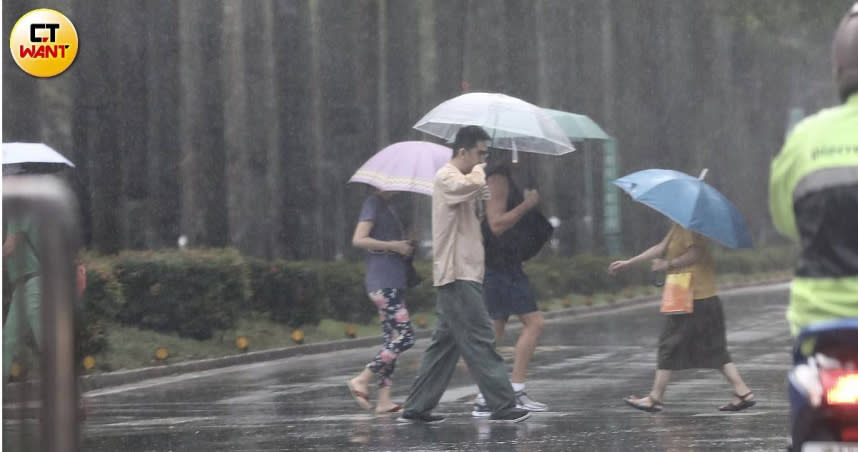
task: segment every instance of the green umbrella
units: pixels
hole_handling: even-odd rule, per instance
[[[608,140],[611,138],[599,125],[586,115],[572,113],[545,108],[542,109],[555,119],[570,141],[597,140]]]

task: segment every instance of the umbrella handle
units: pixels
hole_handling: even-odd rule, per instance
[[[525,182],[525,187],[529,189],[538,189],[538,185],[534,167],[534,161],[529,159],[525,162],[526,164],[526,176],[527,180]]]
[[[665,283],[666,276],[664,277],[663,278],[661,272],[656,272],[654,271],[650,273],[650,282],[653,286],[658,287],[663,287]]]

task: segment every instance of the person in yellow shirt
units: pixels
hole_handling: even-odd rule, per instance
[[[740,411],[755,405],[754,394],[742,379],[727,350],[725,323],[722,305],[716,291],[714,266],[706,238],[675,223],[663,240],[633,258],[612,262],[608,270],[610,274],[615,275],[631,266],[642,262],[651,261],[651,268],[653,272],[683,273],[690,272],[693,297],[693,313],[667,315],[659,340],[657,359],[657,368],[653,385],[649,395],[642,397],[630,396],[623,400],[634,408],[650,412],[657,412],[663,410],[663,398],[672,371],[699,368],[719,369],[734,388],[734,400],[718,409],[722,411]]]

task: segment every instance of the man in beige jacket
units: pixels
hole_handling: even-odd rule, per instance
[[[459,130],[454,141],[452,160],[436,173],[433,190],[432,211],[434,261],[433,266],[434,285],[437,290],[436,310],[437,316],[435,330],[429,346],[423,356],[421,366],[404,406],[400,421],[424,423],[442,422],[445,417],[430,413],[436,407],[454,372],[459,356],[463,357],[491,412],[490,420],[501,422],[519,422],[529,418],[530,412],[516,407],[516,399],[503,361],[494,348],[494,331],[483,302],[482,285],[484,266],[484,252],[480,222],[476,214],[476,209],[486,191],[484,164],[490,137],[481,127],[467,126]]]

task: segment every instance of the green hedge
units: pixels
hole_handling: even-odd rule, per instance
[[[798,257],[798,248],[791,246],[780,246],[757,249],[731,250],[719,249],[714,255],[716,266],[716,270],[719,274],[728,273],[741,273],[766,272],[791,269],[795,267]]]
[[[250,297],[248,306],[251,310],[268,313],[272,320],[294,326],[305,324],[318,324],[325,310],[321,300],[323,296],[316,273],[312,268],[301,263],[289,262],[280,260],[272,262],[256,259],[249,259],[248,263],[250,279]]]
[[[80,314],[80,328],[78,328],[77,342],[78,354],[79,359],[88,355],[93,355],[103,352],[108,346],[104,324],[106,321],[116,319],[125,305],[125,301],[122,290],[122,286],[116,278],[111,262],[91,257],[83,260],[87,270],[87,285],[82,298],[82,308]]]
[[[188,251],[132,252],[121,253],[117,258],[114,269],[119,282],[122,286],[126,301],[118,315],[121,322],[159,331],[175,331],[181,336],[208,340],[216,330],[230,329],[235,323],[237,313],[248,298],[248,270],[244,259],[234,250],[187,250]]]
[[[525,270],[539,299],[563,297],[571,293],[591,295],[597,292],[617,292],[626,287],[636,285],[644,285],[648,283],[649,272],[642,266],[635,267],[616,276],[610,276],[607,272],[607,268],[614,259],[603,256],[581,255],[569,258],[543,258],[525,263]]]
[[[365,323],[378,318],[377,307],[369,299],[365,289],[364,282],[365,272],[363,263],[341,262],[317,262],[313,264],[317,269],[320,287],[325,296],[326,317],[341,321]],[[432,285],[431,262],[425,261],[419,261],[414,264],[418,274],[423,277],[421,283],[405,292],[405,302],[410,312],[433,310],[435,291]]]
[[[318,324],[322,318],[351,322],[366,323],[378,317],[375,305],[369,300],[364,287],[364,264],[346,261],[328,262],[315,261],[293,262],[280,260],[271,262],[257,259],[248,259],[251,291],[249,306],[255,311],[268,313],[273,320],[293,326],[308,324]],[[406,295],[406,303],[411,311],[422,311],[432,309],[434,296],[431,278],[431,263],[422,261],[416,263],[416,267],[423,280],[417,287],[410,289]]]
[[[273,320],[293,327],[319,323],[323,318],[362,323],[374,321],[377,317],[376,308],[364,292],[364,263],[345,261],[270,261],[243,257],[233,250],[220,249],[123,253],[113,257],[86,258],[88,269],[88,286],[84,296],[84,323],[81,347],[88,353],[96,353],[106,346],[100,321],[116,320],[142,328],[176,332],[183,336],[205,339],[220,331],[231,328],[239,316],[251,312],[266,313]],[[581,255],[569,258],[541,257],[525,264],[525,268],[539,299],[558,298],[574,294],[591,295],[597,292],[618,293],[629,287],[650,284],[652,276],[646,265],[637,266],[615,277],[608,275],[607,267],[615,259],[603,256]],[[752,250],[719,250],[714,254],[718,273],[751,273],[790,269],[795,262],[796,250],[790,246]],[[435,290],[432,286],[431,262],[423,260],[415,263],[423,282],[406,292],[406,304],[412,313],[434,309]]]

